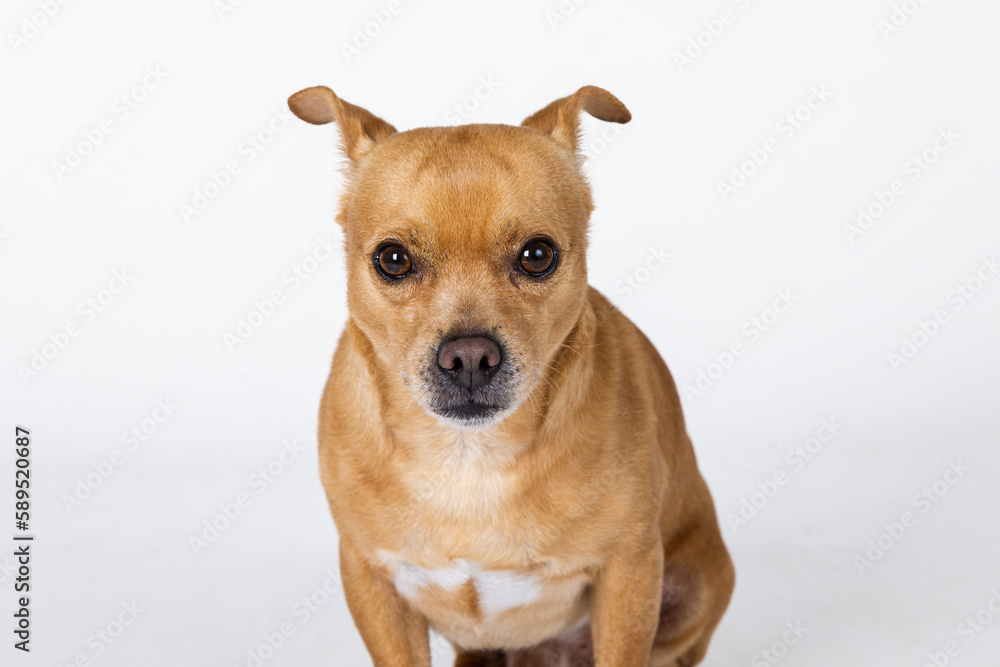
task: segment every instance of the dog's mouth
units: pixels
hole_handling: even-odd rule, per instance
[[[432,406],[433,412],[443,418],[466,425],[473,425],[481,423],[492,422],[494,418],[505,410],[505,406],[485,404],[471,400],[466,402]]]

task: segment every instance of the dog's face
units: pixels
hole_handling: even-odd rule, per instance
[[[413,394],[417,403],[439,417],[467,426],[484,425],[500,419],[523,400],[579,316],[586,290],[586,228],[590,203],[587,187],[575,166],[548,138],[530,129],[497,126],[420,129],[395,135],[378,143],[356,173],[342,213],[347,236],[349,308],[353,318]]]
[[[581,109],[627,119],[627,110],[607,92],[590,87],[552,104],[525,121],[525,126],[484,125],[419,129],[401,133],[362,109],[339,100],[326,88],[304,90],[289,101],[293,111],[309,122],[339,121],[350,166],[339,218],[346,231],[349,307],[352,319],[370,341],[380,364],[398,374],[416,404],[456,428],[479,428],[497,423],[524,401],[541,378],[578,319],[586,298],[586,231],[592,203],[576,152],[577,119]]]

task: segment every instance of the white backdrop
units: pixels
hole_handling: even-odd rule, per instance
[[[315,129],[289,116],[284,99],[305,86],[324,84],[403,129],[460,122],[514,122],[584,84],[604,86],[626,103],[635,120],[622,127],[586,120],[588,167],[596,198],[590,252],[591,282],[615,300],[655,342],[684,390],[689,427],[738,569],[738,588],[705,665],[995,666],[1000,649],[1000,453],[1000,279],[1000,204],[997,199],[1000,99],[999,5],[991,0],[612,2],[608,0],[488,3],[382,0],[354,3],[242,0],[160,2],[12,0],[4,5],[2,211],[0,222],[1,540],[13,536],[14,426],[32,433],[32,653],[15,651],[10,633],[0,651],[4,665],[370,665],[338,589],[335,532],[318,482],[315,435],[318,398],[346,311],[340,231],[332,219],[339,186],[333,126]],[[12,547],[0,549],[0,611],[10,620],[15,604]],[[437,642],[435,664],[449,664]]]

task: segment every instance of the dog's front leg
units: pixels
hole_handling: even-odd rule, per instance
[[[355,623],[364,641],[375,667],[431,667],[428,628],[426,619],[401,598],[393,585],[382,573],[371,566],[357,549],[342,537],[340,544],[340,558],[342,582],[347,603]]]
[[[591,623],[593,635],[596,667],[647,667],[659,619],[659,610],[662,597],[663,567],[663,552],[660,543],[656,543],[618,553],[602,567],[594,583],[591,604]]]

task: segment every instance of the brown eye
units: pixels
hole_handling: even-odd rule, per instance
[[[407,252],[403,247],[397,244],[390,244],[382,247],[376,254],[374,259],[376,267],[380,273],[389,278],[399,278],[404,276],[410,271],[412,264]]]
[[[535,239],[526,244],[520,252],[519,263],[521,269],[526,273],[533,276],[539,276],[551,270],[554,264],[556,256],[554,246],[549,242],[542,239]]]

